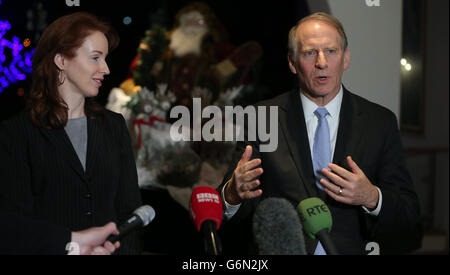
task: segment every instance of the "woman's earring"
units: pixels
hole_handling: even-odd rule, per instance
[[[60,86],[64,83],[65,79],[65,75],[63,70],[59,70],[59,77],[58,75],[59,79],[59,86]],[[61,79],[62,77],[62,81]]]

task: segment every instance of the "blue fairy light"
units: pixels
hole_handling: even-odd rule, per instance
[[[24,47],[21,43],[21,39],[15,36],[13,36],[11,40],[4,38],[6,32],[11,29],[11,24],[7,21],[0,21],[0,93],[11,84],[21,81],[26,79],[27,75],[32,72],[32,56],[34,52],[34,48],[29,51],[23,51]]]

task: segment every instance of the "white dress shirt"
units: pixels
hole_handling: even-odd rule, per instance
[[[329,114],[326,117],[329,126],[330,134],[331,155],[331,159],[333,159],[336,145],[337,135],[339,123],[340,111],[342,103],[343,95],[343,87],[341,86],[339,93],[327,105],[323,106],[327,109]],[[314,137],[315,133],[318,123],[319,119],[314,113],[316,109],[321,106],[317,105],[302,93],[300,91],[300,96],[304,114],[307,129],[311,155],[311,159],[313,159],[313,151]],[[377,207],[373,211],[369,211],[366,207],[362,206],[366,213],[376,216],[378,215],[381,208],[382,199],[382,195],[380,189],[376,187],[378,191],[379,195],[379,201]]]

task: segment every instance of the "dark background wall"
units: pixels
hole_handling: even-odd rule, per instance
[[[428,233],[423,242],[423,252],[445,251],[448,255],[449,235],[449,106],[449,14],[449,1],[443,0],[426,1],[426,16],[425,33],[426,37],[425,50],[425,94],[423,103],[424,107],[424,130],[420,133],[403,133],[402,138],[407,154],[407,164],[413,178],[418,195],[421,200],[422,212],[425,224],[428,228]]]
[[[0,6],[0,20],[8,20],[13,27],[7,34],[13,34],[23,39],[32,35],[26,30],[27,18],[27,10],[36,6],[40,2],[48,13],[47,18],[48,24],[63,15],[78,11],[88,11],[110,22],[119,33],[121,40],[118,48],[109,55],[108,62],[111,73],[105,80],[98,98],[99,103],[105,104],[110,90],[118,85],[126,78],[129,66],[135,55],[141,38],[153,22],[160,22],[168,28],[173,26],[174,18],[177,11],[187,4],[194,1],[165,1],[161,0],[149,1],[139,1],[135,0],[117,1],[98,0],[94,1],[80,0],[80,6],[67,7],[65,0],[52,1],[32,1],[28,0],[22,1],[3,0]],[[249,40],[255,40],[262,45],[264,52],[262,60],[263,68],[261,77],[262,83],[268,90],[267,96],[272,96],[292,88],[294,84],[294,78],[288,70],[286,54],[287,46],[287,35],[290,27],[309,12],[304,0],[289,0],[283,1],[283,5],[279,5],[277,1],[265,1],[261,2],[213,0],[214,1],[203,1],[211,7],[230,34],[230,42],[237,46]],[[23,107],[24,102],[23,98],[17,96],[17,89],[22,88],[27,91],[30,85],[30,80],[28,79],[10,87],[0,94],[0,120],[7,118]],[[122,19],[129,15],[132,19],[131,25],[124,25]]]

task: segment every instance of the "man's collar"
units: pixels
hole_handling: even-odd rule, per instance
[[[342,103],[343,95],[343,87],[342,84],[340,90],[338,93],[328,104],[324,106],[328,111],[330,116],[334,118],[339,116],[340,108]],[[305,96],[303,92],[300,92],[301,102],[302,104],[305,117],[306,118],[314,115],[315,110],[319,107],[317,104],[312,101],[306,96]]]

